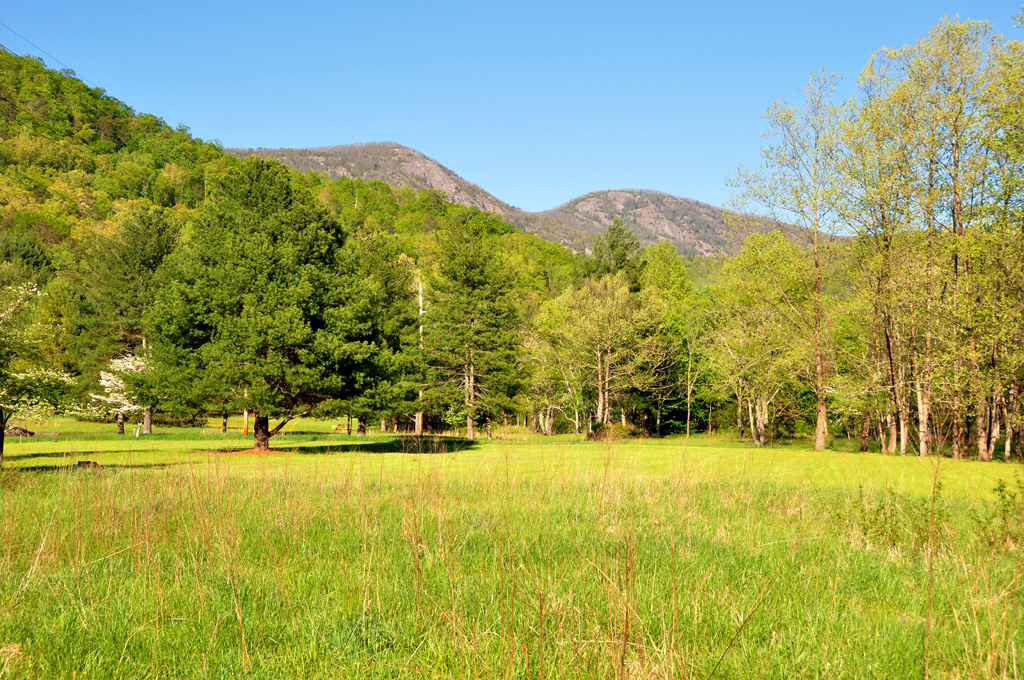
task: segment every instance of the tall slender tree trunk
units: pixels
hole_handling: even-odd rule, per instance
[[[737,437],[741,439],[743,438],[744,423],[743,414],[743,402],[741,390],[737,388],[736,392],[737,398]]]
[[[1008,403],[1007,407],[1010,415],[1010,421],[1007,425],[1007,438],[1012,439],[1017,457],[1024,457],[1021,447],[1024,445],[1024,434],[1022,426],[1020,411],[1020,399],[1019,390],[1016,378],[1012,378],[1010,385],[1010,390]]]
[[[919,376],[915,384],[918,410],[918,431],[919,455],[925,457],[929,455],[929,441],[930,437],[929,428],[929,423],[931,404],[930,385],[926,386],[923,379]]]
[[[888,446],[886,452],[887,455],[895,455],[896,453],[898,441],[898,428],[897,419],[892,412],[888,412],[885,416],[888,428]]]
[[[908,428],[908,421],[905,410],[901,410],[899,419],[900,437],[900,442],[899,447],[901,456],[905,456],[907,450]]]
[[[10,417],[10,413],[4,410],[3,406],[0,404],[0,469],[2,469],[4,455],[5,433],[7,423]]]
[[[975,395],[975,434],[979,461],[992,461],[992,453],[989,443],[989,420],[990,408],[988,396],[982,388],[981,373],[981,368],[976,356],[977,347],[974,337],[969,342],[969,365],[971,373],[971,388]]]
[[[686,430],[686,438],[689,439],[691,430],[691,415],[692,393],[692,388],[688,383],[687,390],[687,407]],[[660,408],[659,410],[659,424],[660,422]],[[709,431],[710,429],[710,421],[709,423]]]
[[[815,271],[814,290],[814,330],[815,374],[816,378],[815,389],[817,404],[814,450],[824,450],[826,445],[827,427],[827,397],[825,383],[825,369],[824,350],[822,344],[823,307],[822,298],[822,278],[819,247],[819,226],[816,218],[814,225],[813,250]]]
[[[610,363],[606,353],[604,367],[605,372],[604,381],[605,407],[605,424],[610,424],[613,416],[613,412],[610,395],[611,379]]]
[[[222,435],[227,433],[228,423],[228,412],[225,410],[222,415],[221,431]]]
[[[475,385],[474,363],[469,349],[467,346],[467,366],[465,382],[465,394],[467,413],[467,434],[466,438],[471,441],[475,441],[474,420],[474,407]]]
[[[421,280],[418,285],[419,316],[420,320],[419,329],[419,347],[422,351],[424,347],[424,326],[422,322],[422,318],[425,311],[423,301],[423,284]],[[424,413],[420,409],[415,415],[415,435],[419,438],[423,433],[423,425]],[[422,410],[423,396],[424,392],[422,388],[419,391],[419,399],[418,403]]]
[[[897,365],[893,344],[892,320],[887,312],[884,317],[886,350],[888,362],[890,400],[895,413],[895,417],[891,413],[886,416],[890,429],[889,455],[895,455],[896,451],[898,433],[903,435],[898,442],[901,455],[905,455],[906,447],[906,412],[902,371]]]
[[[760,412],[759,410],[755,416],[755,409],[753,400],[748,399],[747,404],[750,428],[753,443],[755,447],[759,447],[763,445],[763,429],[759,432],[758,427],[760,416]]]
[[[755,408],[755,415],[754,432],[755,446],[759,447],[763,447],[765,442],[767,419],[768,419],[768,405],[762,399],[758,399]]]
[[[865,413],[861,430],[859,452],[866,452],[869,450],[870,428],[870,424],[871,420],[869,414]]]
[[[254,449],[262,451],[269,450],[270,433],[269,426],[269,418],[255,413],[254,420]]]
[[[827,427],[827,397],[825,389],[825,382],[824,359],[820,345],[820,338],[816,337],[816,341],[819,345],[816,349],[816,384],[817,410],[814,450],[824,450],[826,445]],[[814,334],[819,335],[820,330],[816,329]]]
[[[125,435],[125,422],[124,413],[118,412],[116,416],[117,434],[120,435]]]
[[[955,459],[964,459],[968,458],[967,447],[964,446],[965,434],[964,436],[962,417],[959,406],[959,398],[955,396],[951,418],[952,424],[951,442],[952,456]]]
[[[143,435],[152,435],[152,418],[153,412],[152,407],[147,406],[143,412]]]
[[[1002,409],[1003,425],[1005,430],[1004,441],[1004,461],[1009,462],[1012,458],[1012,454],[1013,434],[1009,410],[1005,401]]]

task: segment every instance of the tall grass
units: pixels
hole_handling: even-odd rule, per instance
[[[808,482],[805,475],[777,476],[797,450],[770,466],[767,453],[718,469],[696,454],[672,449],[669,461],[644,469],[637,456],[658,456],[657,444],[561,444],[533,449],[508,441],[454,454],[324,452],[280,457],[182,455],[171,468],[34,469],[4,473],[0,500],[0,677],[335,678],[339,677],[678,678],[819,677],[908,678],[927,677],[1018,677],[1024,674],[1020,609],[1022,508],[1017,487],[1005,484],[980,496],[946,492],[959,468],[943,468],[935,493]]]

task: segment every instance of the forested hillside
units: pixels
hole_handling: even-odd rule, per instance
[[[595,236],[604,232],[616,217],[635,234],[642,246],[656,244],[663,240],[671,241],[681,254],[707,256],[735,253],[747,232],[747,225],[726,224],[724,210],[692,200],[658,192],[628,189],[594,192],[547,211],[528,212],[505,203],[480,187],[465,180],[441,164],[412,149],[393,143],[368,143],[308,149],[225,149],[229,153],[243,158],[252,155],[277,159],[300,170],[322,172],[333,178],[344,177],[383,181],[393,186],[440,190],[453,202],[496,213],[512,225],[577,252],[590,251]]]
[[[383,147],[369,146],[331,173],[304,172],[263,157],[237,158],[28,59],[2,54],[0,282],[5,292],[0,311],[0,421],[58,409],[117,423],[190,420],[242,412],[256,413],[256,448],[265,448],[280,425],[299,416],[347,416],[398,431],[492,435],[494,423],[523,424],[539,433],[648,434],[731,431],[761,447],[782,438],[805,438],[820,450],[840,436],[889,452],[1008,458],[1022,455],[1021,382],[1024,377],[1024,232],[1022,216],[1024,61],[1019,43],[991,35],[984,24],[944,20],[915,45],[879,52],[865,68],[856,101],[836,103],[832,78],[814,74],[796,105],[780,101],[768,111],[764,165],[734,177],[746,205],[731,217],[748,237],[716,265],[680,259],[675,240],[646,245],[624,220],[648,214],[652,241],[671,219],[689,219],[694,232],[712,231],[721,213],[641,192],[611,192],[585,197],[559,210],[596,234],[587,254],[577,254],[510,226],[517,218],[452,201],[444,191],[349,177],[379,163]],[[466,202],[490,200],[472,186],[448,177]],[[320,170],[307,154],[292,162]]]

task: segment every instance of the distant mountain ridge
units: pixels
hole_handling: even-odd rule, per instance
[[[477,185],[469,182],[438,162],[413,149],[395,143],[376,142],[371,143],[302,149],[229,148],[224,151],[242,157],[253,155],[277,159],[299,170],[325,172],[331,178],[347,177],[383,181],[394,186],[409,186],[416,190],[428,188],[443,191],[452,201],[500,214],[510,224],[576,251],[588,250],[594,236],[603,232],[616,217],[622,219],[644,245],[666,240],[673,242],[680,253],[692,255],[715,255],[735,251],[734,229],[726,225],[723,210],[694,200],[654,191],[627,189],[592,192],[544,212],[526,212],[502,201]]]

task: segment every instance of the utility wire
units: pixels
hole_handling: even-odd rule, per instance
[[[33,42],[21,35],[7,25],[0,22],[0,26],[1,26],[51,59],[61,65],[66,69],[73,71],[69,66],[44,50]],[[98,87],[94,83],[83,77],[76,74],[77,77],[94,87]]]

